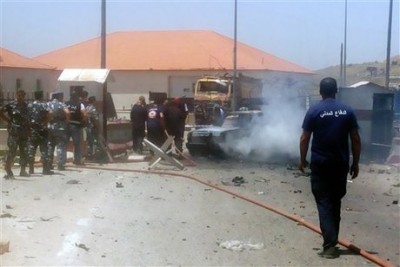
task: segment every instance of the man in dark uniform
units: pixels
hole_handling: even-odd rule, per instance
[[[351,108],[335,100],[335,96],[337,92],[337,85],[335,79],[329,77],[321,80],[320,85],[320,93],[322,97],[322,101],[311,107],[307,112],[302,125],[303,130],[300,140],[300,159],[299,168],[302,172],[307,165],[306,157],[310,140],[312,135],[313,138],[311,150],[311,188],[316,202],[323,240],[323,248],[319,255],[325,258],[335,258],[339,257],[339,252],[336,246],[338,242],[340,223],[341,199],[346,195],[347,176],[349,171],[352,179],[355,179],[358,175],[361,144],[356,116]],[[349,168],[350,157],[349,148],[349,136],[351,141],[351,149],[353,158],[351,167]]]
[[[14,179],[14,175],[11,169],[18,149],[20,154],[20,176],[27,177],[30,175],[26,172],[26,168],[28,159],[28,141],[30,133],[30,125],[28,113],[28,106],[25,100],[25,92],[22,90],[18,90],[16,96],[16,100],[8,104],[1,109],[0,114],[0,118],[4,120],[8,123],[8,137],[7,144],[9,149],[6,156],[5,170],[6,172],[5,179]]]
[[[138,101],[132,108],[130,113],[130,117],[132,125],[132,141],[133,141],[132,145],[133,151],[139,154],[143,154],[143,140],[145,136],[146,125],[147,117],[147,111],[145,99],[143,96],[140,96]]]
[[[70,118],[68,128],[68,136],[67,140],[72,138],[74,149],[74,159],[73,163],[76,165],[83,165],[82,158],[81,148],[82,132],[82,128],[86,119],[86,113],[85,108],[80,99],[78,92],[73,91],[70,100],[66,102],[66,104],[70,112]]]
[[[147,139],[158,147],[161,147],[163,143],[167,140],[167,134],[165,130],[165,124],[163,110],[162,101],[161,99],[157,99],[156,98],[155,103],[153,103],[148,106],[147,127]]]
[[[29,141],[28,151],[29,159],[29,173],[32,174],[34,173],[34,163],[36,151],[38,146],[41,153],[41,160],[43,167],[42,174],[46,175],[50,175],[54,173],[50,169],[50,163],[48,145],[48,129],[47,124],[49,120],[49,107],[46,102],[43,101],[43,91],[35,91],[34,96],[35,100],[30,104],[28,106],[30,120],[32,132]]]
[[[58,157],[57,162],[57,166],[58,170],[65,170],[66,157],[67,143],[68,142],[67,135],[68,123],[70,115],[69,109],[67,107],[63,102],[63,93],[52,93],[52,101],[48,102],[51,118],[49,124],[49,144],[48,142],[49,150],[49,164],[51,167],[53,163],[55,147],[57,146],[57,155]]]
[[[166,129],[169,135],[174,136],[174,142],[179,158],[182,157],[183,143],[183,139],[185,123],[185,119],[186,117],[181,105],[179,99],[175,99],[168,103],[165,107],[164,113]]]
[[[180,140],[180,145],[178,148],[180,151],[181,154],[183,150],[183,145],[185,128],[187,117],[189,112],[187,104],[185,103],[181,97],[177,97],[179,98],[175,98],[174,100],[176,103],[181,112],[182,116],[179,122],[178,131],[178,137]]]

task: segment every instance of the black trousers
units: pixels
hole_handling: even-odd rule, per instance
[[[137,128],[133,127],[132,130],[132,147],[134,151],[140,153],[140,155],[143,151],[143,143],[142,145],[145,135],[145,129],[143,128]]]
[[[323,248],[326,249],[337,245],[338,241],[341,217],[341,200],[346,194],[348,167],[342,164],[334,165],[315,164],[311,163],[311,187],[316,203],[319,216],[319,221],[323,239]]]

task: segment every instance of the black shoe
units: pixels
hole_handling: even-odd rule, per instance
[[[319,256],[328,259],[334,259],[339,257],[340,255],[339,251],[337,247],[330,247],[326,249],[325,249],[321,252],[318,253]]]
[[[21,171],[19,175],[19,176],[24,177],[30,177],[29,173],[28,173],[25,171]]]
[[[57,169],[60,170],[65,170],[65,167],[62,165],[58,165]]]
[[[4,175],[4,177],[3,178],[7,180],[11,180],[16,178],[14,177],[13,173],[11,173]]]
[[[49,170],[43,170],[42,173],[44,175],[52,175],[55,173],[53,171]]]

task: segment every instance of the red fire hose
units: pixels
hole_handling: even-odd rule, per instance
[[[79,168],[96,169],[115,171],[129,172],[146,173],[165,175],[177,176],[189,179],[207,186],[226,193],[256,205],[264,208],[289,219],[302,225],[319,234],[321,234],[320,228],[311,223],[306,221],[300,217],[286,212],[262,202],[248,197],[220,186],[196,177],[180,173],[160,171],[141,170],[114,168],[97,167],[85,165]],[[393,264],[370,253],[360,248],[346,240],[340,238],[339,244],[356,253],[357,253],[366,259],[380,266],[385,267],[394,267]]]

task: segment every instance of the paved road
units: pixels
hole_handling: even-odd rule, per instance
[[[119,163],[90,167],[113,168],[112,172],[103,169],[69,168],[52,176],[34,175],[28,178],[2,181],[2,196],[1,241],[10,241],[10,251],[0,257],[2,266],[22,266],[45,265],[68,266],[96,265],[109,266],[181,266],[375,266],[376,264],[342,247],[340,259],[331,260],[321,259],[316,255],[322,241],[319,235],[311,230],[246,199],[274,207],[280,211],[300,217],[313,224],[318,224],[314,203],[309,190],[308,177],[300,175],[288,165],[223,161],[211,162],[207,159],[199,159],[196,166],[188,166],[182,171],[160,162],[152,172],[148,172],[147,162]],[[398,187],[393,186],[400,180],[392,168],[363,166],[364,179],[349,184],[349,196],[343,203],[342,237],[392,263],[399,264],[399,205],[392,202],[399,197]],[[239,186],[232,183],[234,177],[243,177],[244,183]],[[372,176],[383,181],[378,188],[373,187]]]

